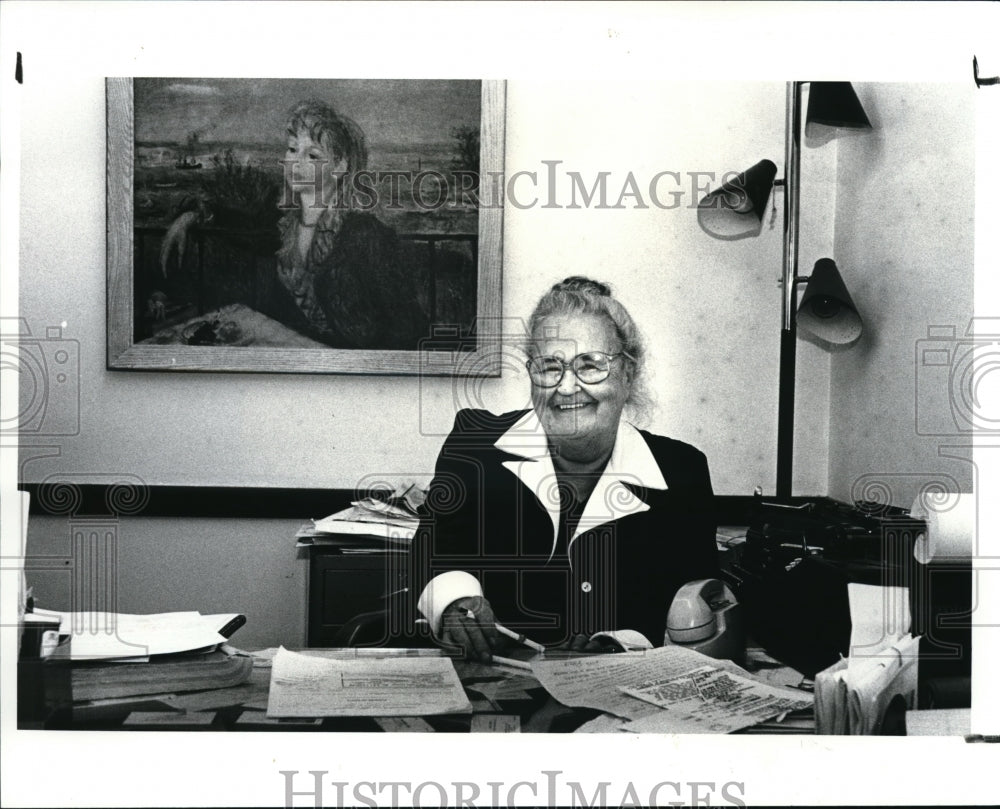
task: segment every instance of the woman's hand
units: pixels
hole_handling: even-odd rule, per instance
[[[622,647],[612,638],[606,636],[600,635],[592,639],[591,636],[584,634],[576,634],[561,647],[574,652],[596,653],[605,652],[619,652],[623,651]]]
[[[466,658],[484,663],[491,663],[493,650],[498,646],[501,637],[495,628],[496,620],[490,603],[483,596],[472,596],[458,599],[450,604],[442,614],[440,640],[445,644],[461,647]]]

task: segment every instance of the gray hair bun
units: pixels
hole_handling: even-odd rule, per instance
[[[568,292],[610,297],[612,296],[611,286],[582,276],[571,276],[553,285],[552,292]]]

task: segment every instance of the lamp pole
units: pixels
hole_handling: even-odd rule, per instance
[[[788,82],[786,88],[786,109],[783,248],[782,265],[782,324],[779,365],[778,425],[777,450],[776,496],[780,499],[790,499],[792,491],[795,386],[796,334],[795,312],[798,265],[799,187],[801,114],[801,94],[802,82]]]

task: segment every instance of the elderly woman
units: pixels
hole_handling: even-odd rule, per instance
[[[663,644],[667,612],[677,589],[688,581],[717,575],[711,484],[705,455],[688,444],[638,429],[622,418],[623,411],[640,399],[644,351],[636,325],[605,284],[576,276],[558,283],[542,297],[530,319],[527,369],[531,382],[532,409],[500,415],[471,410],[461,411],[441,452],[427,501],[431,515],[423,520],[411,552],[410,594],[438,641],[462,647],[467,655],[486,661],[505,640],[495,629],[494,621],[542,643],[580,650],[594,647],[596,632],[633,629],[654,645]]]

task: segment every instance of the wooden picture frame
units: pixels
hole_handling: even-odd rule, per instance
[[[501,303],[505,82],[479,81],[479,126],[455,127],[454,96],[475,97],[473,82],[427,81],[107,78],[107,367],[113,370],[499,376],[501,364]],[[226,145],[238,130],[262,139],[260,125],[246,120],[254,99],[266,91],[285,100],[286,108],[266,113],[274,122],[298,99],[273,83],[314,88],[313,96],[334,95],[335,87],[352,91],[356,101],[395,92],[400,116],[394,124],[380,106],[387,133],[405,134],[414,120],[443,132],[433,159],[422,158],[412,140],[395,156],[410,169],[410,208],[420,188],[438,186],[432,201],[442,210],[455,202],[465,228],[441,214],[422,217],[428,207],[422,195],[420,210],[397,208],[381,199],[370,220],[380,222],[383,212],[419,223],[416,233],[406,224],[372,225],[395,232],[407,278],[414,278],[417,303],[427,319],[413,347],[339,343],[326,332],[300,331],[274,315],[260,314],[255,304],[270,313],[280,297],[299,302],[296,318],[308,308],[276,271],[274,247],[282,237],[270,222],[252,232],[260,240],[252,264],[236,267],[237,242],[251,231],[210,211],[220,187],[237,196],[220,178],[237,182],[257,180],[252,161]],[[474,181],[450,173],[441,145],[450,135],[455,140],[464,135],[467,160],[476,161],[468,139],[478,133],[479,149]],[[220,89],[235,97],[213,109],[231,117],[228,124],[198,128],[205,115],[204,96]],[[165,106],[161,98],[168,90],[192,94],[191,105]],[[274,133],[274,164],[283,162],[286,132]],[[169,231],[183,217],[190,226],[180,247]],[[368,177],[368,191],[382,192],[384,177]],[[268,186],[273,192],[288,195],[288,174],[281,187]],[[192,129],[185,146],[177,132],[186,125]],[[442,295],[441,266],[451,275]],[[419,109],[429,95],[439,108]],[[331,99],[349,121],[352,112]],[[368,175],[383,168],[370,159]],[[150,138],[150,122],[163,130]],[[414,300],[399,300],[399,306],[414,306]],[[172,282],[180,291],[161,290]],[[220,278],[238,278],[226,287]],[[328,313],[329,323],[344,323]]]

